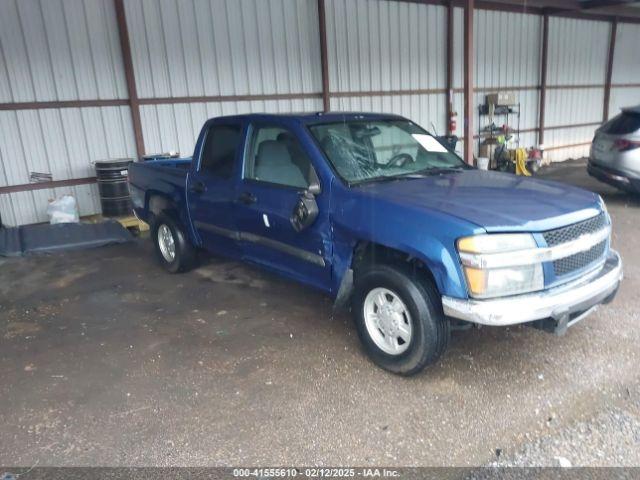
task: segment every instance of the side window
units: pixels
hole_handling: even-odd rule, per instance
[[[203,148],[200,167],[200,171],[209,173],[218,177],[229,179],[233,173],[236,154],[242,140],[242,129],[240,125],[213,125],[209,130],[206,137]]]
[[[305,188],[309,187],[309,180],[315,176],[311,163],[295,136],[287,130],[279,127],[272,126],[255,128],[252,135],[251,146],[245,159],[245,178],[286,186]]]

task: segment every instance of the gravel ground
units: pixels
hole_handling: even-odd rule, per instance
[[[638,422],[640,268],[637,246],[639,202],[587,177],[583,163],[567,163],[547,169],[543,175],[591,188],[604,196],[614,221],[613,243],[624,259],[626,276],[616,300],[558,337],[528,327],[472,329],[454,332],[449,350],[438,363],[412,378],[401,378],[376,368],[362,351],[349,314],[333,312],[331,300],[314,291],[246,265],[214,257],[185,275],[169,275],[156,265],[149,241],[53,256],[0,260],[0,465],[39,466],[260,466],[289,465],[482,466],[497,461],[517,465],[554,465],[562,456],[574,465],[639,465]]]
[[[607,405],[587,419],[573,422],[550,433],[531,440],[509,451],[496,450],[496,459],[487,465],[494,467],[573,467],[579,466],[598,467],[640,467],[640,384],[636,383],[625,387],[622,391],[612,395]],[[557,180],[567,180],[581,187],[593,189],[600,188],[611,195],[620,196],[614,190],[594,183],[593,179],[581,174],[584,168],[584,161],[571,161],[561,164],[555,165],[544,172],[544,176]],[[632,200],[624,204],[625,210],[636,203]],[[551,415],[547,420],[551,424],[554,419]],[[637,318],[637,312],[629,313]],[[625,258],[630,262],[636,259]]]
[[[640,467],[640,412],[638,399],[640,394],[640,390],[636,387],[633,392],[629,389],[618,399],[625,408],[610,406],[587,420],[575,422],[548,435],[543,436],[518,447],[513,453],[498,452],[497,459],[488,466],[511,467],[574,467],[578,466],[601,467]]]

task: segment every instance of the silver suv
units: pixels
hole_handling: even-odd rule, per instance
[[[627,192],[640,193],[640,105],[635,107],[623,108],[621,113],[610,120],[597,129],[591,147],[588,166],[588,173],[593,177]]]

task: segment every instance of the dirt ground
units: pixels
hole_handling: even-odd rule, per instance
[[[640,202],[588,178],[583,163],[573,162],[547,168],[543,175],[601,192],[614,219],[613,244],[625,261],[625,279],[616,300],[558,338],[527,327],[473,329],[454,333],[450,348],[439,364],[412,378],[401,378],[378,369],[364,356],[348,313],[333,314],[331,301],[314,291],[280,279],[255,268],[213,257],[194,272],[176,276],[167,274],[155,263],[149,241],[66,254],[0,261],[0,465],[212,466],[217,465],[418,465],[555,464],[559,455],[574,465],[640,465],[640,368],[638,217]]]

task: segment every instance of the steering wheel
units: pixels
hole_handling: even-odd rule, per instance
[[[400,153],[393,156],[387,163],[383,168],[403,167],[405,164],[415,162],[415,160],[410,154],[406,153]]]

